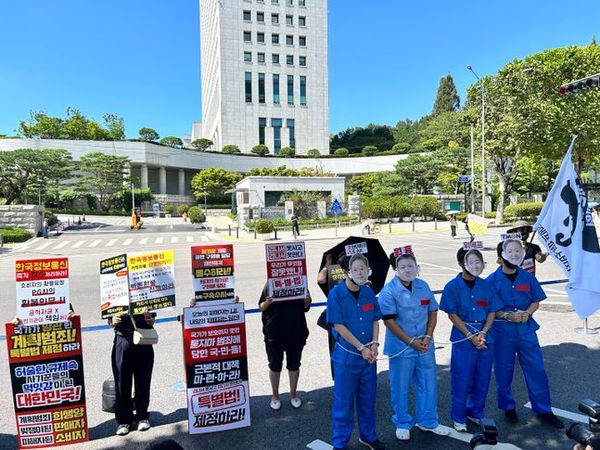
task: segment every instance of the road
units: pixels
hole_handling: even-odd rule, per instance
[[[100,411],[102,381],[110,376],[111,329],[95,328],[84,333],[83,338],[89,422],[92,441],[71,448],[90,449],[143,448],[150,440],[170,435],[187,448],[299,449],[316,440],[328,442],[331,430],[330,415],[332,387],[327,356],[325,332],[315,325],[322,306],[314,306],[308,314],[310,336],[303,357],[299,390],[305,403],[300,410],[293,410],[284,393],[280,412],[269,410],[270,391],[259,313],[247,314],[247,335],[252,414],[252,428],[201,436],[188,436],[185,418],[185,396],[180,387],[184,379],[180,325],[174,321],[159,323],[160,343],[154,347],[156,353],[150,409],[153,428],[146,433],[134,432],[124,438],[114,436],[115,424],[112,415]],[[0,253],[0,296],[2,320],[9,320],[14,314],[14,260],[60,255],[69,257],[71,270],[71,303],[81,316],[84,327],[103,325],[99,315],[99,287],[98,264],[100,259],[120,253],[171,249],[175,251],[176,290],[178,309],[186,304],[191,294],[190,245],[216,242],[217,236],[207,232],[190,228],[111,233],[87,232],[69,233],[47,240],[37,239],[15,249]],[[550,380],[554,406],[567,411],[576,411],[579,398],[599,398],[597,380],[600,376],[599,337],[577,334],[573,331],[580,323],[575,314],[568,311],[568,301],[560,284],[546,289],[553,307],[539,312],[536,316],[542,327],[539,333]],[[420,264],[422,277],[435,289],[440,289],[458,270],[454,256],[462,240],[451,241],[447,232],[429,232],[420,234],[384,235],[379,238],[387,252],[400,245],[412,245]],[[568,448],[564,433],[538,425],[527,410],[519,408],[522,423],[516,426],[508,426],[495,406],[495,386],[491,384],[486,414],[497,421],[502,441],[513,443],[524,449]],[[409,444],[396,441],[390,419],[388,364],[384,359],[378,364],[379,380],[377,411],[380,436],[392,448],[414,449],[435,448],[460,449],[469,447],[464,442],[415,430]],[[237,294],[248,309],[254,309],[265,279],[264,242],[234,243]],[[440,421],[450,426],[449,368],[450,347],[446,344],[450,330],[450,322],[441,315],[436,330]],[[306,240],[310,289],[316,304],[325,300],[316,284],[315,277],[322,254],[341,239],[314,239]],[[0,392],[0,448],[14,448],[15,427],[11,396],[7,381]],[[496,268],[495,246],[500,231],[491,230],[485,240],[486,275]],[[553,262],[540,265],[538,276],[541,281],[563,277]],[[521,374],[517,371],[514,390],[521,405],[528,401]],[[6,349],[2,344],[0,354],[6,381],[8,376]],[[163,312],[159,318],[174,317],[177,312]],[[600,319],[594,315],[589,326],[596,327]],[[282,377],[282,393],[288,389],[286,377]],[[361,448],[354,438],[349,449]]]

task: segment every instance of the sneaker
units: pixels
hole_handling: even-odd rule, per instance
[[[560,429],[564,428],[564,424],[563,423],[554,413],[550,412],[547,413],[537,414],[538,419],[543,423],[547,424],[555,428]]]
[[[406,429],[398,428],[396,428],[395,434],[397,439],[399,440],[406,441],[410,440],[410,430]]]
[[[436,427],[432,428],[427,428],[422,426],[418,424],[416,424],[416,425],[420,430],[433,433],[440,436],[447,436],[450,434],[450,430],[446,427],[438,424]]]
[[[459,432],[466,432],[467,430],[466,424],[464,423],[454,422],[453,425],[454,429]]]
[[[124,424],[119,424],[116,431],[116,435],[121,436],[127,435],[128,434],[130,429],[130,425]]]
[[[506,421],[512,424],[516,424],[518,421],[518,417],[515,409],[511,409],[509,410],[505,410],[504,414],[505,416]]]
[[[151,426],[149,420],[140,420],[138,424],[137,430],[140,431],[144,431],[148,430]]]
[[[359,437],[359,442],[370,449],[371,450],[385,450],[385,446],[379,439],[375,439],[375,440],[370,442],[363,440]]]
[[[272,399],[270,403],[271,410],[272,409],[276,411],[280,410],[281,406],[281,403],[279,399]]]
[[[297,409],[301,407],[302,405],[302,401],[299,397],[295,397],[290,399],[290,402],[293,408]]]

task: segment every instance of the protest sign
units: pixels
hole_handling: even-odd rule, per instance
[[[463,243],[463,248],[464,250],[468,250],[475,249],[480,250],[484,248],[483,241],[466,241],[464,242]]]
[[[487,235],[488,229],[487,220],[483,217],[473,214],[468,214],[467,219],[467,223],[468,229],[470,234],[475,235]]]
[[[128,314],[129,309],[129,287],[127,263],[127,255],[123,254],[100,261],[100,285],[101,310],[102,320],[114,315]]]
[[[70,444],[89,440],[86,410],[80,320],[79,316],[73,316],[70,321],[28,326],[23,325],[17,326],[11,323],[6,324],[6,337],[9,365],[17,427],[17,440],[20,449],[39,448]]]
[[[250,416],[248,370],[246,342],[245,317],[243,304],[231,304],[223,305],[202,305],[191,308],[183,308],[183,328],[184,360],[186,368],[188,419],[188,429],[190,434],[199,434],[240,428],[250,425]]]
[[[15,264],[16,272],[16,313],[23,325],[38,325],[64,321],[70,309],[69,304],[69,267],[68,258],[60,257],[60,258],[17,260]]]
[[[169,250],[155,252],[128,254],[127,260],[131,314],[141,314],[146,307],[150,311],[172,308],[175,304],[175,285],[174,262],[174,252]]]
[[[306,298],[307,294],[306,259],[304,242],[295,242],[293,243],[278,243],[265,245],[266,253],[267,274],[268,286],[268,295],[275,301],[302,299]]]
[[[221,245],[209,245],[195,246],[191,247],[192,263],[192,281],[194,293],[194,297],[197,302],[219,300],[229,302],[234,299],[234,268],[233,245],[229,244],[223,244]]]

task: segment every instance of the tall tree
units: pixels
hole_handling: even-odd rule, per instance
[[[80,169],[84,174],[78,182],[78,186],[80,190],[93,192],[97,195],[100,207],[107,212],[110,206],[111,196],[119,191],[122,187],[124,182],[129,180],[125,176],[125,172],[129,165],[129,161],[128,157],[101,153],[100,152],[84,154],[80,159]]]
[[[209,200],[217,200],[222,199],[224,195],[224,191],[234,187],[236,183],[242,179],[242,175],[236,172],[220,168],[207,168],[196,173],[191,181],[191,185],[193,193],[199,200],[204,199],[205,191]]]
[[[443,112],[453,112],[458,110],[460,106],[460,100],[452,77],[449,73],[447,76],[441,78],[438,88],[433,108],[432,114],[434,116]]]
[[[154,129],[148,127],[144,127],[140,129],[139,129],[138,133],[141,139],[145,141],[153,142],[158,140],[160,136],[159,135]]]

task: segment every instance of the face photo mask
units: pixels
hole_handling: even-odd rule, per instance
[[[367,282],[368,278],[371,274],[371,269],[365,266],[362,261],[358,261],[353,263],[348,274],[348,276],[355,284],[359,285],[363,285]]]
[[[414,261],[410,259],[403,259],[398,261],[397,260],[397,265],[396,270],[398,278],[405,283],[409,283],[413,281],[418,275],[419,270],[418,267]]]
[[[509,268],[519,267],[522,262],[525,256],[525,252],[521,242],[513,240],[508,240],[504,242],[503,247],[502,257],[504,261],[508,263]]]
[[[485,267],[485,263],[475,254],[468,252],[465,256],[464,267],[466,271],[474,277],[478,277],[483,271]]]

